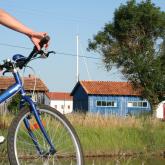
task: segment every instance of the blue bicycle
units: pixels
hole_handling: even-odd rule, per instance
[[[0,104],[4,101],[18,93],[21,95],[20,106],[19,105],[20,110],[17,116],[13,120],[9,129],[8,133],[7,144],[8,154],[9,160],[11,165],[43,165],[84,165],[83,155],[81,146],[77,135],[74,129],[70,123],[65,116],[64,116],[56,110],[48,106],[44,105],[38,105],[27,95],[25,91],[19,74],[18,69],[24,69],[31,60],[42,57],[48,57],[51,52],[46,52],[43,50],[38,51],[36,47],[34,48],[28,57],[21,55],[14,55],[12,60],[6,60],[3,65],[0,65],[0,69],[5,69],[4,73],[7,72],[12,72],[15,80],[15,83],[11,86],[3,93],[0,96]],[[42,47],[50,40],[48,35],[41,40],[40,45]]]

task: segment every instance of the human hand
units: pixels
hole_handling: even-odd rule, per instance
[[[39,51],[41,48],[39,44],[39,43],[43,37],[44,37],[48,34],[44,32],[34,32],[29,36],[34,45],[36,46]],[[46,43],[45,48],[48,48],[48,44],[47,45]]]

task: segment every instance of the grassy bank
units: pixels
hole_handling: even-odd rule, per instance
[[[87,114],[89,115],[79,114],[71,114],[66,116],[71,122],[75,128],[77,132],[84,150],[85,155],[90,156],[104,156],[129,155],[133,155],[141,153],[148,155],[149,154],[159,154],[165,151],[165,123],[152,117],[139,117],[141,118],[129,117],[124,118],[116,117],[105,117],[97,115],[93,115]],[[11,121],[12,116],[0,116],[0,134],[7,135],[7,129]],[[0,151],[1,155],[5,155],[6,151],[6,144],[0,145]]]

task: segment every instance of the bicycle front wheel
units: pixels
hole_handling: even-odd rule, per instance
[[[33,164],[38,165],[77,165],[84,165],[83,155],[80,143],[77,135],[74,129],[68,120],[60,113],[54,109],[48,106],[43,105],[38,109],[39,115],[46,131],[51,141],[55,147],[56,152],[54,154],[46,155],[40,153],[37,148],[38,146],[43,153],[49,153],[50,147],[40,129],[37,123],[33,114],[27,109],[22,109],[18,115],[13,121],[9,129],[8,138],[8,154],[9,160],[11,165],[29,165]],[[30,132],[35,136],[31,137],[29,134],[29,130],[25,127],[24,119],[28,120],[30,128]],[[37,143],[37,147],[36,146]]]

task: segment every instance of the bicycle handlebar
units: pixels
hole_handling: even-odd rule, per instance
[[[36,56],[39,52],[39,51],[35,45],[32,51],[28,57],[27,58],[24,65],[26,65],[31,59],[31,58],[35,56],[36,53]],[[49,42],[50,38],[49,36],[44,36],[46,37],[42,38],[39,44],[41,49],[42,49],[44,45],[45,45]]]
[[[41,48],[46,44],[48,44],[48,43],[50,39],[50,37],[48,35],[43,38],[41,40],[39,44]]]
[[[50,39],[50,37],[48,36],[44,36],[46,37],[43,37],[39,43],[41,50],[38,50],[36,46],[35,45],[32,51],[27,58],[24,59],[17,62],[16,60],[15,66],[20,68],[21,69],[25,66],[26,66],[29,61],[34,57],[36,57],[39,53],[40,55],[42,51],[43,53],[42,49],[44,46],[44,45],[48,44],[48,43]],[[10,60],[6,60],[5,59],[4,64],[1,65],[0,63],[0,70],[3,70],[5,68],[7,70],[13,69],[14,65],[14,63]],[[48,52],[48,56],[49,54],[50,53],[52,52]]]

